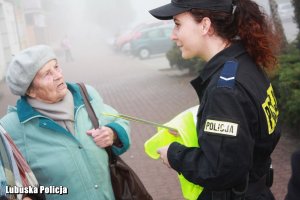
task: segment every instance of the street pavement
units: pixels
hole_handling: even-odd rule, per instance
[[[178,71],[170,69],[167,61],[165,57],[157,56],[143,61],[133,57],[113,53],[111,49],[105,47],[101,44],[96,42],[86,40],[86,44],[82,44],[73,52],[75,61],[71,63],[65,63],[62,57],[60,60],[66,80],[72,82],[84,82],[93,86],[99,91],[106,103],[112,106],[120,112],[130,115],[161,123],[165,123],[177,114],[188,108],[198,104],[198,99],[193,89],[188,82],[195,77],[183,74]],[[155,200],[179,200],[183,199],[182,197],[176,172],[163,165],[161,160],[154,160],[149,158],[144,151],[144,142],[156,133],[156,128],[132,122],[131,123],[131,130],[132,144],[130,150],[122,156],[127,162],[137,173]],[[277,200],[283,200],[287,190],[287,183],[290,176],[290,155],[300,143],[298,139],[284,133],[273,155],[273,167],[275,171],[274,183],[272,188]],[[0,86],[2,96],[0,100],[0,114],[3,115],[8,104],[14,105],[16,97],[10,95],[3,81]]]

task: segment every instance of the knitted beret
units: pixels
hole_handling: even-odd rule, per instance
[[[8,86],[13,94],[21,96],[25,96],[27,90],[34,78],[37,73],[47,62],[51,60],[56,59],[56,56],[53,50],[49,46],[43,45],[36,45],[23,50],[15,55],[9,65],[7,70],[6,77],[6,82]]]

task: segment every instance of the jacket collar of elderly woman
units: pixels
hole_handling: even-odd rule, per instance
[[[18,101],[16,107],[17,107],[17,111],[20,122],[23,123],[31,119],[36,116],[40,116],[41,115],[39,112],[32,108],[32,106],[27,102],[27,98],[26,96],[22,96]],[[72,93],[74,101],[74,106],[76,110],[77,109],[79,106],[84,104],[82,99],[80,93],[79,87],[75,84],[73,84],[67,83],[67,86],[70,92]],[[76,111],[75,109],[75,113]]]

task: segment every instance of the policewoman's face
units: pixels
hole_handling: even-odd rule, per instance
[[[187,59],[195,57],[201,57],[201,46],[203,50],[203,40],[202,36],[201,23],[196,22],[192,16],[189,12],[185,12],[178,15],[174,16],[174,20],[175,26],[172,33],[171,38],[171,39],[175,41],[177,45],[180,49],[182,53],[182,58]]]
[[[56,60],[52,60],[47,63],[39,70],[34,79],[31,88],[28,90],[27,95],[33,98],[41,101],[47,103],[55,103],[61,101],[65,96],[67,92],[67,87],[63,77],[61,68],[58,65]]]

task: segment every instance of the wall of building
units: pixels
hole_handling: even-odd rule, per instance
[[[6,67],[10,61],[14,53],[18,52],[20,49],[20,44],[18,35],[17,26],[15,15],[14,6],[11,2],[2,0],[0,0],[0,80],[4,79],[4,75],[6,68]]]

